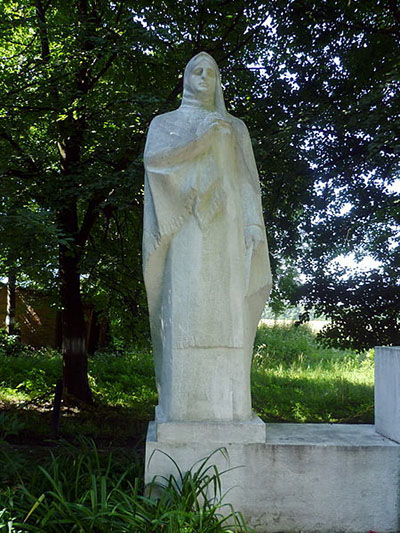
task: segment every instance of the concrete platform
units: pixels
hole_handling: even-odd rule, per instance
[[[274,424],[266,424],[266,443],[271,444],[278,444],[328,446],[348,446],[352,447],[363,446],[381,446],[387,447],[399,446],[395,442],[384,437],[375,431],[374,425],[360,424],[298,424],[290,423],[288,424],[276,423]]]
[[[151,422],[152,426],[152,432],[156,432],[156,438],[161,442],[199,442],[199,441],[219,444],[229,438],[229,443],[265,442],[266,436],[266,424],[258,417],[248,421],[233,421],[181,422]]]
[[[160,450],[173,458],[183,470],[187,470],[198,460],[205,457],[220,447],[225,447],[229,455],[229,465],[221,453],[214,455],[212,461],[221,471],[227,468],[239,467],[222,475],[223,492],[231,489],[226,499],[236,510],[241,511],[255,531],[274,533],[280,532],[361,533],[372,530],[382,533],[394,533],[399,531],[399,509],[400,445],[376,433],[373,425],[287,424],[266,424],[266,442],[251,442],[251,431],[244,442],[231,442],[229,435],[221,436],[221,442],[202,440],[187,442],[165,442],[158,437],[153,423],[149,428],[146,445],[146,482],[149,483],[156,474],[165,476],[175,472],[174,464],[164,455],[155,450]]]

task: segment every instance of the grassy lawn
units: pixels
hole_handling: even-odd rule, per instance
[[[373,423],[374,417],[373,393],[374,373],[373,351],[361,355],[354,352],[323,348],[318,345],[314,334],[307,327],[275,327],[261,326],[258,330],[256,339],[252,378],[253,407],[264,421],[294,422],[355,423]]]
[[[269,327],[264,325],[259,328],[256,339],[252,378],[253,402],[255,411],[267,422],[308,422],[373,423],[373,353],[361,355],[352,352],[321,348],[317,343],[314,334],[305,327]],[[95,406],[82,408],[63,406],[59,434],[68,440],[78,433],[93,438],[102,445],[131,445],[143,440],[147,423],[152,418],[157,398],[155,388],[151,353],[139,350],[129,350],[123,353],[112,352],[97,354],[89,359],[90,382],[95,398]],[[11,355],[0,354],[0,437],[15,442],[39,442],[52,438],[51,418],[54,384],[61,375],[61,358],[57,352],[49,350],[27,350]]]
[[[72,407],[67,405],[62,406],[59,435],[71,441],[77,433],[95,439],[100,446],[121,446],[139,444],[143,441],[148,421],[152,419],[157,398],[154,379],[152,358],[150,353],[132,350],[123,354],[109,353],[98,354],[90,359],[90,383],[95,401],[93,406]],[[51,421],[55,382],[61,377],[62,365],[60,354],[50,350],[39,351],[11,357],[0,354],[0,440],[5,437],[13,443],[40,443],[53,438]]]

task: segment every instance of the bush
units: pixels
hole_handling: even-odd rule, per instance
[[[20,421],[15,413],[0,412],[0,444],[9,436],[17,435],[26,425]]]
[[[40,349],[18,354],[18,357],[13,357],[11,362],[8,355],[5,355],[0,352],[0,385],[28,394],[32,398],[48,393],[50,394],[57,380],[62,374],[62,363],[60,354],[54,350],[48,349]]]
[[[9,335],[4,329],[0,329],[0,354],[7,356],[16,356],[20,355],[25,354],[29,351],[29,347],[25,346],[20,340],[19,335]]]
[[[300,360],[306,356],[312,355],[315,351],[316,345],[314,337],[311,331],[305,326],[277,326],[271,327],[263,325],[258,328],[255,341],[254,363],[262,366],[271,364],[282,363],[290,363]]]

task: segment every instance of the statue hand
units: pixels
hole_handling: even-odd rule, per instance
[[[220,114],[216,113],[209,113],[205,119],[199,126],[197,130],[197,136],[200,137],[206,134],[215,132],[219,132],[230,135],[232,132],[232,127],[231,122],[224,119]]]
[[[264,241],[264,234],[262,230],[259,226],[253,225],[249,225],[251,226],[246,226],[244,232],[246,249],[252,248],[255,249]]]
[[[231,135],[233,131],[231,122],[228,121],[223,119],[218,119],[213,122],[211,127],[222,134]]]

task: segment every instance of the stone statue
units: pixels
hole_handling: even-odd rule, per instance
[[[224,102],[218,66],[210,55],[202,51],[190,60],[185,69],[182,104],[177,110],[155,117],[149,128],[144,157],[146,171],[143,246],[143,265],[149,308],[159,402],[156,411],[156,421],[251,421],[250,372],[253,345],[256,328],[271,287],[271,279],[267,243],[262,213],[258,175],[248,130],[243,122],[227,113]]]

